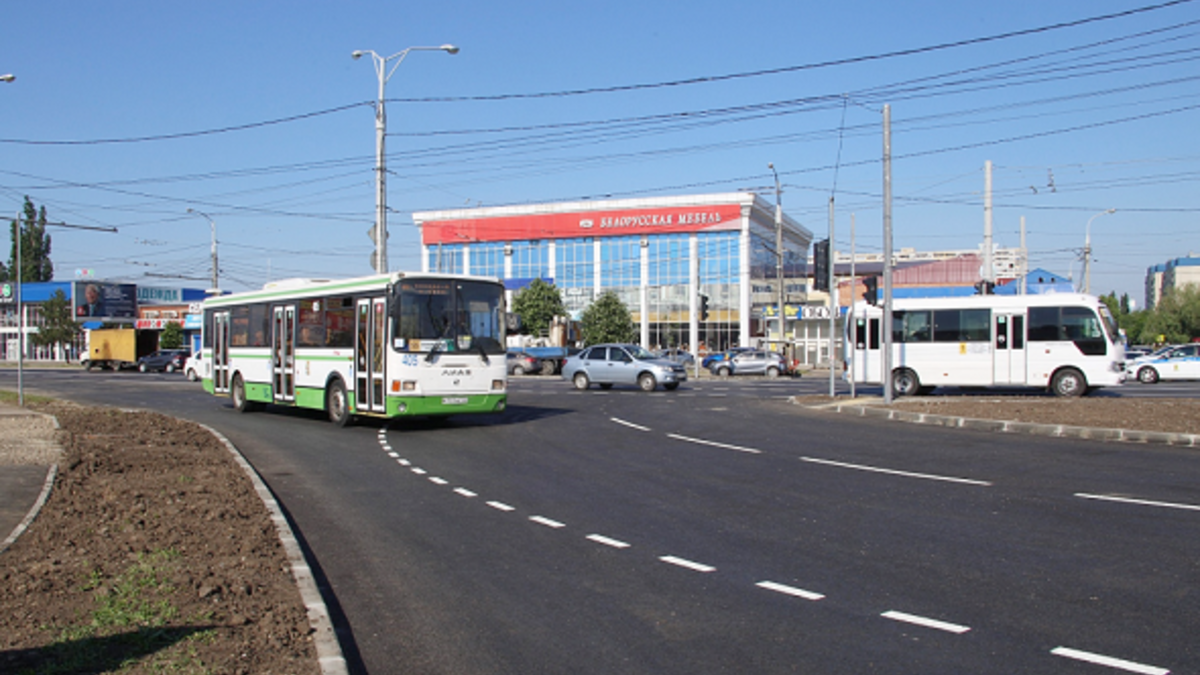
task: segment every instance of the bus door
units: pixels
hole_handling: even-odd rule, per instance
[[[290,403],[295,401],[295,347],[296,307],[292,305],[273,307],[271,354],[272,380],[273,397],[275,401]]]
[[[230,311],[214,312],[211,326],[213,333],[211,342],[212,346],[212,376],[214,393],[223,393],[229,391],[229,348],[230,326]]]
[[[881,317],[856,317],[853,337],[855,356],[854,362],[855,376],[855,381],[862,382],[878,383],[883,381],[882,374],[882,357],[880,337],[881,323]]]
[[[1026,350],[1025,315],[1019,313],[995,311],[993,317],[994,372],[993,376],[994,384],[1026,384]]]
[[[386,341],[386,305],[384,297],[359,299],[357,303],[356,320],[355,377],[356,411],[386,412],[384,353],[384,348]]]

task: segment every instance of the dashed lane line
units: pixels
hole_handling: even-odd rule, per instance
[[[770,581],[761,581],[755,584],[758,587],[780,593],[812,601],[817,601],[825,598],[826,596],[822,594]]]
[[[667,434],[668,437],[676,440],[726,449],[752,454],[761,454],[761,450],[751,448],[690,437],[674,434]]]
[[[1093,500],[1115,502],[1129,504],[1186,510],[1200,511],[1200,505],[1167,502],[1103,495],[1080,493],[1074,493],[1076,497]]]
[[[1170,671],[1166,669],[1117,658],[1060,646],[1050,651],[1054,655],[1095,664],[1144,675],[1167,675]]]
[[[658,559],[663,562],[699,572],[706,573],[710,573],[716,571],[715,567],[673,556],[662,556]]]
[[[883,613],[881,616],[892,620],[911,624],[944,631],[956,634],[960,634],[970,631],[969,627],[929,618],[892,610]]]
[[[912,472],[884,468],[801,456],[800,461],[835,467],[898,476],[978,486],[992,486],[992,482],[964,478]]]
[[[641,431],[647,432],[651,430],[647,427],[630,422],[617,418],[610,418],[610,420],[618,424]]]
[[[566,524],[538,515],[528,517],[530,521],[555,529],[563,528]]]
[[[630,544],[622,541],[597,534],[588,534],[586,539],[614,548],[621,549],[630,548]]]

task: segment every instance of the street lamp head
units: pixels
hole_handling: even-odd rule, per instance
[[[457,54],[460,50],[458,47],[452,44],[443,44],[438,48],[452,55]]]
[[[0,81],[5,82],[11,82],[15,80],[15,75],[11,74],[0,75]]]
[[[364,52],[360,50],[354,50],[351,55],[353,59],[357,60],[363,56]]]
[[[1113,208],[1108,208],[1105,213],[1107,214],[1111,214],[1115,213],[1117,209]]]

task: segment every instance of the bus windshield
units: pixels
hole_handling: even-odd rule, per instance
[[[1108,340],[1113,343],[1117,342],[1120,335],[1120,331],[1116,320],[1113,316],[1108,307],[1102,303],[1099,308],[1100,315],[1101,315],[1106,332]]]
[[[405,279],[396,284],[394,292],[393,335],[393,348],[401,351],[416,352],[447,351],[470,351],[494,354],[504,354],[504,310],[503,287],[495,283],[454,279]]]

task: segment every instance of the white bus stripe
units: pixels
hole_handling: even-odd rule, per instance
[[[1116,658],[1059,646],[1050,652],[1055,655],[1096,664],[1145,675],[1168,675],[1170,670]]]
[[[877,467],[847,463],[802,456],[800,460],[806,462],[843,468],[906,477],[980,486],[991,486],[992,482],[962,478],[910,472],[888,469]]]

